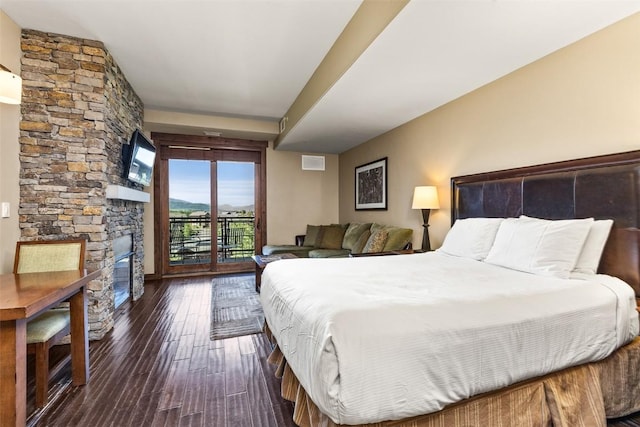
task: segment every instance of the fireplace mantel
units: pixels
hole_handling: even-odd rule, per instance
[[[150,200],[150,194],[146,192],[118,185],[108,185],[106,191],[106,199],[114,199],[125,200],[144,203],[148,203]]]

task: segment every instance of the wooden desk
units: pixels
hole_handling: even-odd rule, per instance
[[[100,270],[88,274],[78,271],[14,274],[0,274],[0,426],[24,426],[26,422],[26,359],[26,326],[28,320],[62,301],[69,300],[70,304],[72,375],[72,384],[77,385],[87,384],[89,376],[88,326],[86,298],[86,284],[100,276]]]

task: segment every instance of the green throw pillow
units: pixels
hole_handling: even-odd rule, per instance
[[[331,225],[327,225],[321,226],[321,231],[319,237],[319,242],[317,247],[324,249],[341,249],[343,240],[347,225],[333,224]]]
[[[413,230],[408,228],[403,228],[390,226],[384,228],[388,233],[388,237],[385,243],[384,251],[400,250],[404,248],[412,239]]]
[[[364,248],[369,239],[371,235],[371,234],[370,230],[366,229],[360,236],[357,241],[353,246],[351,250],[351,253],[355,254],[359,254],[363,253]]]
[[[306,233],[304,239],[303,246],[317,247],[317,245],[319,242],[319,237],[321,226],[313,225],[307,225]]]
[[[351,223],[346,230],[342,244],[341,248],[351,250],[353,253],[354,247],[364,233],[369,231],[372,223],[366,223],[362,224],[356,223]],[[364,246],[364,242],[360,248],[360,252]]]

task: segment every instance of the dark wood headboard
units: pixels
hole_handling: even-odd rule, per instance
[[[635,151],[539,165],[456,177],[451,178],[452,212],[452,223],[458,218],[481,217],[517,217],[523,215],[549,219],[593,218],[598,219],[614,219],[614,224],[600,263],[599,272],[618,277],[631,285],[640,298],[640,151]]]

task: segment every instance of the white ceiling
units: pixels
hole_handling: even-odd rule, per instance
[[[256,118],[277,122],[285,114],[360,4],[359,0],[0,0],[0,8],[21,27],[103,41],[147,108],[227,117]],[[351,67],[280,142],[279,148],[300,151],[339,153],[383,133],[640,10],[640,1],[598,0],[412,0]]]

